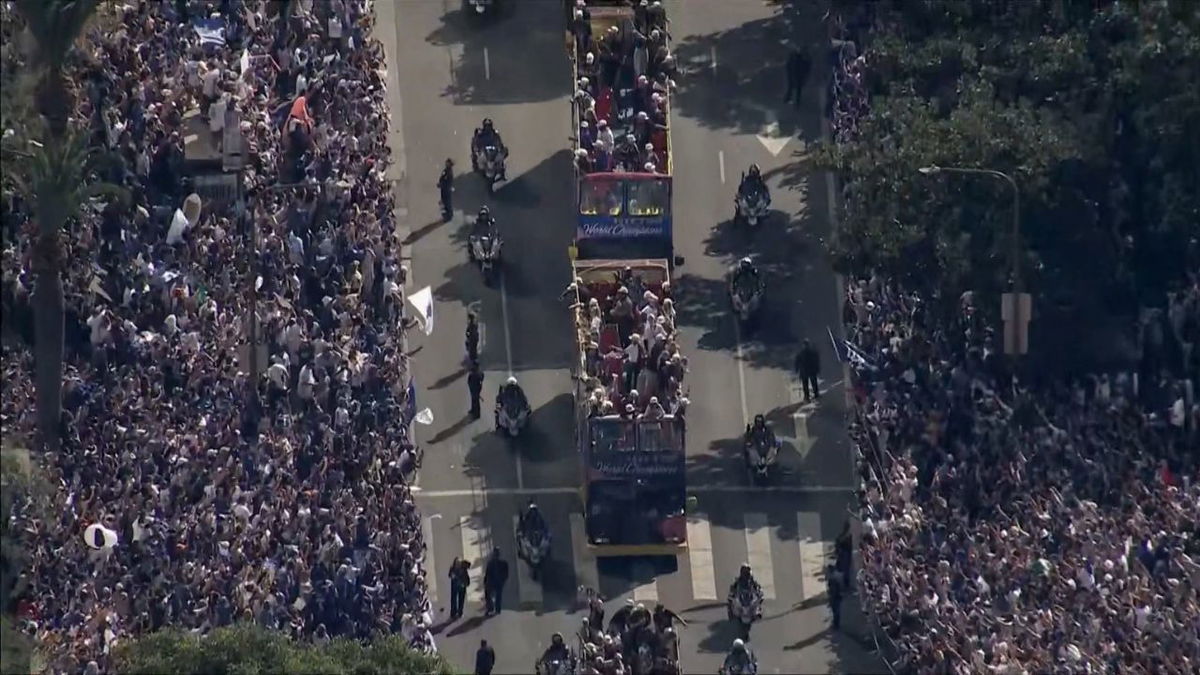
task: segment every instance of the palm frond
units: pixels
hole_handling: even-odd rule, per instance
[[[89,20],[97,10],[101,0],[15,0],[16,8],[27,24],[37,44],[36,56],[41,66],[60,67],[66,60],[75,42],[82,34]]]
[[[62,140],[46,134],[43,142],[32,143],[25,149],[9,149],[3,162],[7,165],[5,180],[12,183],[24,196],[32,201],[42,198],[49,198],[65,207],[67,218],[77,217],[85,203],[92,197],[101,196],[124,200],[128,199],[128,191],[117,185],[92,180],[102,153],[89,146],[87,136],[72,129]],[[15,163],[13,157],[20,157]]]

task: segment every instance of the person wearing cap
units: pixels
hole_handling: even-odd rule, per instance
[[[604,149],[611,152],[615,148],[616,142],[614,133],[606,120],[601,119],[597,122],[596,141],[601,144]]]

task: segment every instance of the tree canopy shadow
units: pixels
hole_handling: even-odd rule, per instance
[[[452,83],[442,92],[442,96],[451,98],[455,105],[499,105],[538,102],[569,96],[572,90],[571,76],[566,51],[560,5],[553,2],[520,2],[511,4],[514,11],[494,23],[470,21],[461,10],[447,13],[443,19],[443,25],[425,38],[428,43],[440,46],[462,45],[462,53],[452,64]]]
[[[570,438],[571,427],[570,422],[573,418],[574,402],[570,393],[562,393],[536,409],[532,411],[528,425],[517,440],[518,449],[524,459],[534,463],[543,463],[559,461],[575,454]],[[568,434],[564,438],[564,431]]]
[[[824,51],[812,46],[824,44],[824,32],[821,19],[824,10],[819,3],[793,2],[779,5],[771,16],[705,35],[685,37],[675,44],[674,55],[685,76],[679,78],[674,109],[682,116],[695,119],[708,128],[730,128],[740,133],[757,133],[776,116],[782,133],[793,135],[800,130],[801,122],[793,111],[781,102],[786,88],[784,69],[789,48],[793,45],[805,45],[812,54],[814,63],[809,79],[816,79]],[[713,52],[718,55],[717,68],[711,68]]]

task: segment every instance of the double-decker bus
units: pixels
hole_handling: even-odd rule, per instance
[[[576,360],[572,368],[575,404],[576,440],[581,466],[581,495],[584,506],[588,545],[597,556],[675,555],[686,549],[686,432],[684,418],[670,413],[655,419],[614,409],[610,414],[599,414],[592,397],[601,385],[621,381],[623,363],[618,359],[606,359],[602,356],[622,347],[619,326],[611,323],[600,326],[597,343],[590,322],[586,302],[576,302],[573,307],[576,330]],[[621,275],[631,272],[639,288],[661,294],[662,284],[669,280],[670,268],[666,259],[577,260],[573,262],[575,277],[583,282],[579,299],[595,299],[603,307],[609,306],[620,284]],[[622,383],[617,396],[629,396]]]
[[[581,259],[662,258],[673,261],[672,228],[672,179],[673,159],[670,136],[670,108],[669,91],[660,91],[665,101],[665,124],[655,125],[648,138],[660,163],[655,172],[619,172],[609,171],[585,173],[576,169],[576,195],[577,217],[573,254]],[[635,111],[630,99],[637,94],[628,78],[618,77],[616,86],[597,85],[595,95],[596,120],[604,120],[618,140],[630,132],[634,123]],[[616,0],[599,0],[588,5],[592,35],[601,36],[613,26],[631,30],[634,15],[631,7]],[[573,123],[575,131],[575,149],[579,150],[580,124],[583,112],[573,100]],[[574,82],[579,82],[581,67],[573,40],[568,40],[573,66]]]

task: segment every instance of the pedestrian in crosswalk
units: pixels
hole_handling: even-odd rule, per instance
[[[450,611],[450,620],[460,619],[464,612],[465,599],[470,580],[469,575],[470,562],[456,558],[452,563],[448,574],[450,581],[451,592]]]
[[[480,368],[478,361],[471,362],[470,370],[467,379],[470,397],[470,409],[469,414],[474,419],[478,419],[481,415],[481,399],[484,376]]]
[[[495,547],[487,563],[483,582],[487,614],[499,614],[502,610],[502,603],[503,589],[509,575],[508,563],[502,559],[500,549]]]
[[[481,645],[477,651],[475,664],[474,675],[491,675],[496,660],[494,649],[488,644],[486,640],[481,640]]]

